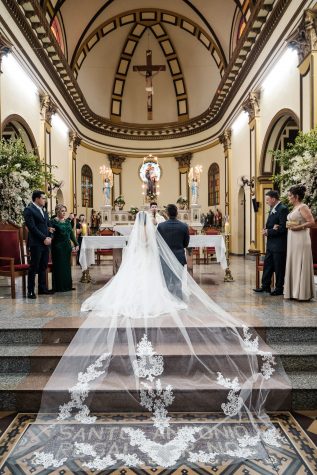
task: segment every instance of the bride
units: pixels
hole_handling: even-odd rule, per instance
[[[153,225],[149,215],[141,211],[137,216],[119,271],[105,286],[92,295],[82,304],[83,322],[49,380],[43,392],[41,407],[35,424],[25,433],[15,451],[18,455],[28,447],[32,447],[33,457],[29,462],[32,467],[43,467],[53,472],[56,467],[72,474],[87,468],[93,471],[102,470],[105,474],[124,466],[133,467],[137,470],[158,466],[168,468],[189,464],[196,469],[199,464],[214,465],[248,459],[263,459],[267,465],[275,462],[269,457],[270,447],[280,446],[284,439],[270,421],[265,411],[265,402],[278,409],[281,394],[276,401],[270,389],[278,386],[287,389],[289,385],[287,378],[267,345],[238,319],[232,317],[208,297],[183,268]],[[177,279],[182,289],[182,299],[174,295],[169,283]],[[198,414],[194,422],[184,417],[185,412],[209,414],[204,418]],[[13,467],[16,462],[13,453],[10,462]]]

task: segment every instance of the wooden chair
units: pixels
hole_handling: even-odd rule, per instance
[[[313,258],[313,262],[314,274],[317,275],[317,225],[314,225],[316,226],[310,229],[311,238],[312,254]]]
[[[16,298],[15,278],[22,277],[22,281],[23,295],[26,296],[26,276],[30,265],[25,263],[25,257],[23,242],[23,232],[22,228],[10,223],[0,223],[0,276],[10,277],[11,281],[11,295],[12,299]]]
[[[208,264],[208,257],[210,256],[214,256],[216,252],[215,249],[215,247],[207,247],[203,249],[204,257],[204,263],[207,264]],[[206,235],[218,235],[219,233],[217,229],[211,228],[207,228],[205,232]]]
[[[112,256],[113,258],[113,250],[111,249],[97,249],[96,251],[97,261],[97,265],[100,265],[101,260],[101,256]],[[115,233],[111,230],[109,229],[104,229],[100,231],[99,235],[102,236],[111,236]]]
[[[192,253],[193,259],[195,256],[196,261],[196,265],[199,262],[200,258],[200,249],[198,248],[192,248],[191,255]],[[197,230],[191,227],[189,227],[189,234],[192,235],[197,235]]]

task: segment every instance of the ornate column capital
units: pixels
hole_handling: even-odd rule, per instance
[[[227,152],[230,148],[231,150],[231,129],[227,129],[219,136],[219,140],[222,145],[223,145],[224,151],[225,152]]]
[[[122,168],[122,164],[126,159],[126,157],[114,154],[108,154],[108,158],[110,163],[110,166],[114,174],[115,173],[121,173]]]
[[[50,126],[52,117],[57,111],[58,110],[57,106],[53,101],[49,95],[45,94],[40,94],[40,106],[42,119],[46,121]]]
[[[69,147],[75,155],[77,154],[77,150],[80,145],[82,140],[78,135],[76,132],[72,131],[69,134]]]
[[[249,122],[250,122],[255,118],[259,116],[260,112],[260,91],[251,91],[248,96],[246,100],[243,102],[242,107],[244,111],[248,113],[249,117]]]
[[[299,25],[295,31],[288,37],[286,41],[289,46],[297,51],[300,63],[313,51],[317,49],[317,8],[305,10],[301,21]]]
[[[181,173],[185,173],[189,171],[192,157],[192,153],[190,152],[188,152],[183,154],[174,156],[175,160],[177,161],[179,166],[179,170]]]
[[[11,52],[13,47],[12,43],[0,32],[0,73],[2,73],[1,69],[2,59],[5,56]]]

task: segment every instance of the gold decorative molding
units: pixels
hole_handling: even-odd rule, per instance
[[[45,94],[41,94],[40,97],[40,106],[42,119],[48,123],[51,127],[51,124],[52,116],[56,113],[58,109],[56,104],[53,101],[49,95]]]
[[[81,144],[82,139],[80,138],[76,132],[71,131],[69,134],[69,147],[75,155],[77,154],[77,150],[78,148]]]
[[[232,134],[231,129],[227,129],[219,136],[219,141],[223,146],[225,154],[230,148],[231,150],[231,136]]]
[[[305,58],[313,51],[317,51],[317,7],[312,9],[308,9],[304,12],[303,17],[297,29],[288,37],[286,41],[289,46],[297,51],[299,59],[299,63],[302,63]]]
[[[110,167],[111,167],[113,173],[118,174],[120,174],[122,170],[122,164],[126,159],[126,157],[114,154],[108,154],[108,158],[110,163]]]
[[[253,121],[255,118],[259,116],[260,112],[260,91],[254,91],[250,92],[246,100],[243,102],[242,107],[244,111],[248,113],[249,119],[249,123]]]
[[[179,170],[180,173],[185,173],[189,171],[192,157],[192,153],[188,152],[174,157],[177,162],[178,162]]]

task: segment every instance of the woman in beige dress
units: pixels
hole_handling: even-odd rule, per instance
[[[287,226],[288,230],[287,257],[284,290],[284,298],[288,299],[305,300],[309,300],[315,297],[315,291],[313,265],[311,244],[310,233],[309,229],[315,224],[313,216],[308,206],[302,202],[307,188],[303,185],[295,185],[290,188],[288,192],[288,197],[290,204],[294,207],[290,214],[289,212]]]

